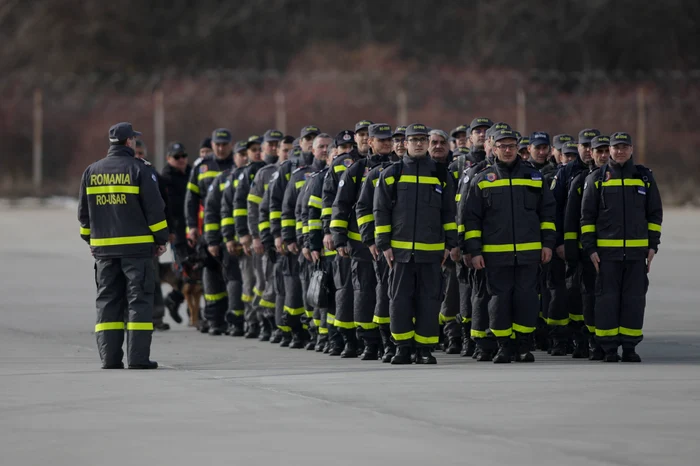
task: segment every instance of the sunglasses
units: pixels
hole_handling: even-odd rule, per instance
[[[176,160],[185,159],[188,157],[187,154],[175,154],[171,156],[171,157]]]

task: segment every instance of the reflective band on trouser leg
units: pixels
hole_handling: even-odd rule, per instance
[[[152,331],[154,327],[152,322],[127,322],[126,327],[127,331]]]
[[[101,332],[106,331],[119,330],[123,331],[125,328],[125,322],[105,322],[103,323],[99,323],[95,325],[95,332]]]
[[[646,294],[648,286],[647,268],[645,260],[637,260],[635,261],[625,261],[622,282],[622,290],[625,290],[622,296],[620,315],[619,331],[620,335],[620,342],[623,349],[636,346],[643,338],[642,330],[646,303]]]
[[[155,287],[160,285],[156,283],[155,261],[151,258],[120,258],[121,268],[126,278],[126,300],[128,304],[128,312],[126,328],[128,334],[127,341],[127,361],[129,365],[147,364],[150,359],[150,353],[153,325],[153,311]]]
[[[95,279],[97,283],[95,338],[102,364],[113,365],[123,362],[123,352],[125,311],[123,291],[127,285],[118,260],[104,259],[95,259]]]
[[[366,344],[379,344],[380,340],[380,335],[378,329],[378,324],[373,322],[374,313],[376,306],[376,277],[372,261],[361,261],[353,259],[351,266],[351,271],[353,291],[353,314],[354,322],[358,329],[357,336],[364,340]]]
[[[624,261],[600,261],[599,266],[599,271],[595,279],[595,310],[596,342],[606,351],[617,350],[620,342],[619,333],[621,310],[621,300],[622,282],[624,271]]]

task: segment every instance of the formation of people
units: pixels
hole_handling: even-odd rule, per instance
[[[583,129],[575,136],[538,131],[523,137],[508,124],[479,117],[448,132],[418,123],[396,127],[364,120],[332,137],[311,124],[302,128],[298,139],[273,129],[235,143],[230,131],[221,127],[201,143],[199,156],[190,167],[182,143],[170,144],[167,166],[160,178],[170,241],[177,263],[200,257],[205,304],[197,328],[203,333],[249,338],[346,358],[381,361],[393,364],[436,364],[435,349],[493,363],[533,362],[535,348],[553,356],[627,363],[642,361],[635,349],[641,340],[649,271],[660,242],[662,215],[661,196],[650,170],[633,162],[633,136],[623,131],[604,136],[598,129]],[[92,202],[89,167],[81,191],[81,212],[105,209]],[[105,334],[130,328],[109,329],[100,308],[100,284],[98,279],[98,346],[109,338]],[[185,296],[176,288],[164,301],[176,321]],[[80,216],[82,237],[94,247],[106,241]],[[163,238],[152,228],[151,246],[161,246]],[[129,298],[123,318],[133,317]]]

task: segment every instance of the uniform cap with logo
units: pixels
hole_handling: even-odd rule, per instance
[[[406,130],[406,126],[402,125],[398,125],[400,126],[396,126],[392,135],[393,136],[405,136]]]
[[[392,129],[390,125],[385,123],[379,123],[377,124],[373,124],[369,126],[369,137],[373,137],[379,139],[390,139],[392,136]]]
[[[541,145],[550,145],[550,137],[548,133],[540,131],[532,133],[529,138],[530,140],[530,145],[536,146]]]
[[[250,148],[252,145],[257,144],[262,144],[263,140],[263,138],[257,135],[252,135],[247,139],[246,144],[246,148]]]
[[[311,135],[316,136],[321,132],[317,126],[313,125],[310,125],[303,127],[301,131],[300,138],[303,138]]]
[[[133,130],[131,123],[126,122],[122,122],[114,125],[109,129],[109,141],[115,143],[120,141],[124,141],[128,139],[142,135],[142,133]]]
[[[265,131],[264,138],[264,142],[281,141],[284,137],[283,133],[281,131],[273,129],[272,129]]]
[[[594,137],[591,142],[591,148],[594,149],[601,147],[606,147],[610,145],[610,137],[604,135],[601,135]]]
[[[578,156],[578,143],[571,141],[572,142],[567,142],[563,144],[561,150],[563,154],[568,155]]]
[[[465,155],[470,153],[470,149],[466,147],[460,147],[456,149],[455,148],[454,154],[456,155],[465,154]]]
[[[469,126],[470,130],[470,132],[474,130],[479,127],[485,127],[489,128],[493,126],[493,122],[488,118],[484,117],[478,117],[473,120]]]
[[[373,122],[368,120],[361,120],[355,124],[355,131],[356,133],[361,130],[370,128],[368,127],[373,124]]]
[[[553,147],[558,150],[562,150],[564,143],[569,142],[573,142],[574,140],[575,139],[571,136],[567,134],[558,134],[553,137],[552,142]]]
[[[212,134],[212,141],[211,139],[212,144],[226,144],[232,142],[232,136],[231,132],[227,129],[223,128],[220,128],[215,130]]]
[[[248,141],[244,141],[237,141],[234,147],[234,152],[239,153],[245,153],[247,150],[248,145]]]
[[[520,150],[528,147],[530,143],[530,142],[529,138],[525,137],[521,137],[518,141],[518,150]]]
[[[200,149],[205,148],[212,149],[211,138],[212,137],[207,137],[200,142],[200,146],[199,147]]]
[[[335,140],[336,146],[340,147],[341,145],[345,145],[350,144],[354,145],[354,137],[355,133],[350,130],[344,130],[337,134],[334,140]]]
[[[516,137],[515,132],[509,129],[502,129],[493,133],[493,138],[495,143],[501,140],[508,139],[516,139]]]
[[[430,128],[423,124],[418,123],[414,123],[407,126],[405,135],[408,137],[412,136],[421,135],[427,136],[429,134]]]
[[[500,122],[493,124],[487,129],[486,133],[486,137],[489,138],[494,136],[497,131],[505,129],[506,130],[513,131],[511,126],[508,124],[503,122]]]
[[[616,132],[611,135],[610,140],[610,145],[614,146],[620,144],[633,145],[632,138],[628,133],[622,132]]]
[[[179,142],[172,142],[168,145],[167,156],[170,157],[176,155],[187,155],[183,144]]]
[[[599,130],[590,128],[589,129],[585,129],[579,132],[578,139],[578,144],[590,144],[592,139],[596,136],[601,134]]]
[[[451,138],[452,137],[456,137],[459,133],[464,133],[468,135],[470,131],[468,130],[470,130],[469,126],[464,125],[460,125],[452,130],[450,133]]]

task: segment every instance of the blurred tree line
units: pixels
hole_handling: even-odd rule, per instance
[[[452,62],[480,67],[522,69],[557,69],[563,71],[616,70],[631,72],[664,69],[688,70],[700,68],[700,3],[696,0],[667,0],[661,3],[636,0],[460,0],[403,1],[397,0],[355,0],[346,3],[327,0],[129,0],[111,1],[89,0],[0,0],[0,68],[4,73],[18,71],[86,74],[124,72],[160,72],[170,69],[188,73],[217,68],[285,70],[296,55],[311,45],[325,45],[324,50],[350,50],[371,44],[394,47],[401,59],[415,60],[427,68],[434,63]]]

